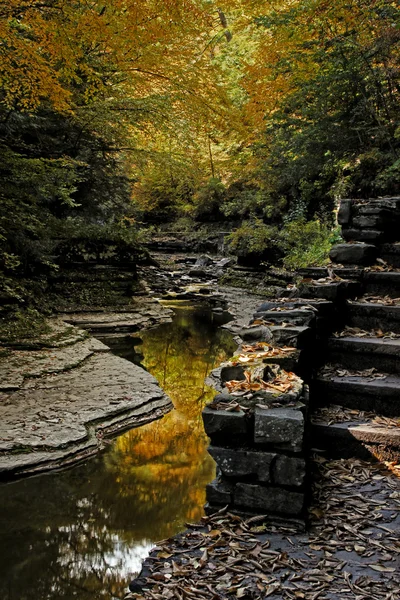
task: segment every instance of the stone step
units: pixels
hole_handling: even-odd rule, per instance
[[[336,302],[355,297],[361,293],[360,283],[352,280],[346,280],[318,282],[318,280],[309,281],[304,280],[299,286],[299,296],[305,298],[312,298],[323,299],[329,301]]]
[[[379,256],[384,260],[390,265],[396,268],[400,268],[400,242],[396,242],[392,243],[386,243],[382,244],[379,248]]]
[[[340,364],[345,369],[360,370],[374,368],[381,372],[392,373],[400,373],[400,339],[391,339],[376,337],[363,337],[347,336],[345,337],[331,337],[325,343],[321,344],[322,352],[327,363]]]
[[[339,403],[344,406],[364,411],[373,411],[387,417],[394,417],[400,414],[400,377],[392,374],[385,374],[385,379],[355,375],[340,376],[335,374],[331,375],[326,375],[319,374],[310,385],[310,399],[312,407],[323,406]]]
[[[380,272],[366,270],[363,277],[363,288],[365,293],[385,296],[387,295],[394,298],[400,297],[400,272]]]
[[[259,306],[253,316],[254,320],[261,319],[274,324],[272,327],[298,327],[309,326],[314,329],[317,336],[326,336],[343,327],[345,323],[333,302],[328,300],[315,298],[295,298],[285,302],[273,301],[268,301]],[[283,332],[283,336],[278,343],[281,344],[287,335]]]
[[[400,333],[400,305],[382,304],[374,302],[366,302],[347,300],[347,310],[346,321],[349,326],[356,327],[367,330],[375,329],[379,329],[385,332],[392,331],[396,333]]]
[[[342,199],[338,214],[338,220],[339,224],[346,228],[353,228],[361,230],[369,229],[376,230],[393,231],[400,220],[400,198],[395,197],[391,198],[385,198],[358,200],[359,199]]]
[[[336,312],[333,302],[324,299],[310,298],[304,297],[300,298],[296,298],[280,300],[274,299],[263,302],[256,310],[254,314],[254,318],[260,316],[262,312],[268,311],[274,308],[278,308],[283,310],[303,308],[311,306],[316,309],[321,316],[331,316]]]
[[[312,309],[300,308],[299,309],[293,308],[278,310],[274,309],[258,312],[254,314],[254,320],[261,319],[269,324],[278,325],[285,323],[295,326],[312,326],[315,324],[316,316],[316,311]]]
[[[374,457],[381,461],[399,462],[400,456],[400,422],[386,425],[380,423],[376,423],[374,419],[367,419],[339,422],[332,422],[316,419],[312,414],[309,432],[313,448],[324,451],[324,454],[332,458],[349,458],[354,457],[364,460],[369,460]]]
[[[333,272],[335,275],[344,279],[351,279],[357,281],[361,280],[363,276],[364,268],[360,266],[356,265],[352,266],[347,266],[331,265],[328,267],[310,267],[301,269],[297,272],[300,276],[306,279],[316,279],[325,278],[329,277],[329,271],[333,270]]]

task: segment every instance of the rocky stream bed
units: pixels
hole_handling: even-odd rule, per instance
[[[145,330],[170,321],[174,304],[206,303],[217,326],[226,323],[226,311],[235,318],[227,327],[237,336],[251,320],[263,297],[247,291],[280,295],[280,300],[255,318],[263,320],[279,345],[308,339],[311,321],[333,301],[320,297],[312,301],[293,298],[295,289],[287,274],[229,269],[229,263],[202,257],[178,256],[158,257],[161,267],[142,268],[144,294],[117,311],[105,309],[82,312],[68,311],[51,320],[49,331],[38,339],[3,345],[0,365],[2,410],[3,418],[0,423],[0,468],[4,479],[71,464],[98,453],[108,442],[107,438],[160,417],[172,410],[171,400],[153,376],[110,350],[119,337],[133,338]],[[357,457],[333,459],[312,444],[313,455],[307,481],[307,531],[301,531],[293,524],[269,522],[265,515],[237,516],[224,507],[194,523],[180,524],[180,534],[169,537],[158,543],[144,563],[140,576],[132,581],[128,597],[148,600],[205,598],[211,600],[303,598],[307,600],[375,599],[396,600],[400,596],[399,559],[400,480],[397,460],[363,461]],[[97,570],[96,584],[88,586],[108,599],[121,598],[121,587],[108,588],[108,573]],[[67,591],[64,598],[95,598],[78,577],[80,592]],[[337,296],[340,285],[332,277],[324,288]],[[19,600],[37,598],[35,590],[18,595]],[[307,291],[322,288],[306,282]],[[308,325],[297,322],[307,316],[311,315]],[[240,284],[247,289],[228,287],[227,283]],[[323,312],[320,322],[324,326],[327,319]],[[347,416],[340,406],[335,413]],[[15,600],[11,591],[6,600]]]

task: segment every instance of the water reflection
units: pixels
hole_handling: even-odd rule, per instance
[[[123,597],[131,574],[139,571],[142,558],[154,542],[174,534],[184,527],[184,522],[198,520],[202,514],[205,484],[213,478],[214,465],[206,451],[207,441],[201,424],[201,409],[213,393],[204,386],[204,377],[213,366],[231,354],[235,347],[229,335],[221,329],[216,330],[211,313],[200,309],[193,310],[178,309],[173,322],[145,333],[140,348],[144,366],[157,377],[174,402],[176,409],[160,421],[129,432],[114,441],[103,455],[71,470],[23,480],[0,487],[1,526],[0,597],[5,600],[112,599]],[[126,356],[138,360],[137,343],[133,341],[119,351]]]

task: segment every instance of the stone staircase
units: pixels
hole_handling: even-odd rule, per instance
[[[334,247],[331,253],[331,259],[343,262],[330,268],[330,274],[358,287],[356,295],[351,295],[349,286],[342,297],[335,301],[342,316],[342,327],[333,334],[318,338],[319,368],[310,386],[311,420],[311,443],[336,457],[358,456],[364,458],[373,456],[382,459],[397,461],[400,454],[400,295],[400,273],[397,269],[396,238],[400,221],[400,198],[386,198],[375,200],[343,200],[339,212],[339,221],[342,225],[343,236],[347,242]]]
[[[343,200],[338,216],[346,242],[332,248],[330,267],[302,270],[302,280],[295,291],[290,285],[285,297],[266,301],[257,308],[252,321],[239,335],[238,356],[214,374],[214,386],[221,392],[203,414],[206,432],[211,438],[211,453],[217,462],[218,477],[207,489],[207,499],[212,508],[225,505],[240,512],[264,512],[270,517],[303,518],[307,492],[307,452],[314,448],[330,457],[374,459],[397,462],[400,455],[400,325],[400,273],[397,269],[396,232],[400,223],[400,197],[374,200]],[[268,397],[244,385],[245,370],[238,371],[237,363],[255,355],[257,342],[271,345],[273,349],[260,360],[270,366],[274,350],[281,352],[296,348],[296,356],[289,369],[282,361],[277,361],[283,370],[291,370],[306,383],[293,404],[286,405],[283,396]],[[229,389],[235,382],[250,392],[247,412],[240,397],[233,395]],[[296,418],[298,446],[288,447],[287,433]],[[256,432],[260,426],[263,430],[262,439]],[[238,431],[239,421],[247,432]],[[311,386],[309,398],[306,391],[307,383]],[[393,257],[393,264],[385,262]]]

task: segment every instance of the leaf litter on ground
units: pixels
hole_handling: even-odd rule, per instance
[[[388,332],[384,332],[380,329],[364,330],[360,328],[356,327],[345,327],[344,329],[338,332],[333,333],[333,336],[337,338],[348,337],[371,338],[395,339],[400,337],[400,333]]]
[[[223,600],[246,599],[295,600],[301,598],[308,600],[397,600],[400,596],[399,556],[400,552],[399,528],[400,522],[400,467],[394,463],[376,464],[353,459],[343,460],[329,460],[316,455],[313,462],[314,480],[311,506],[309,510],[310,526],[307,533],[297,531],[292,525],[278,527],[267,523],[264,515],[243,518],[231,513],[225,507],[211,516],[205,516],[198,524],[189,524],[186,531],[160,543],[152,552],[139,579],[141,591],[127,596],[141,600],[187,599],[200,600]]]
[[[380,372],[374,367],[368,369],[360,370],[354,370],[344,369],[336,365],[328,364],[320,369],[320,374],[324,377],[359,377],[364,378],[368,381],[371,381],[381,379],[386,379],[388,375]]]
[[[354,422],[363,423],[368,423],[378,427],[392,428],[396,429],[400,427],[400,418],[391,418],[378,415],[374,412],[370,411],[362,411],[345,407],[338,405],[331,405],[328,407],[320,407],[313,411],[311,418],[312,422],[318,424],[318,423],[330,425],[336,423]]]

